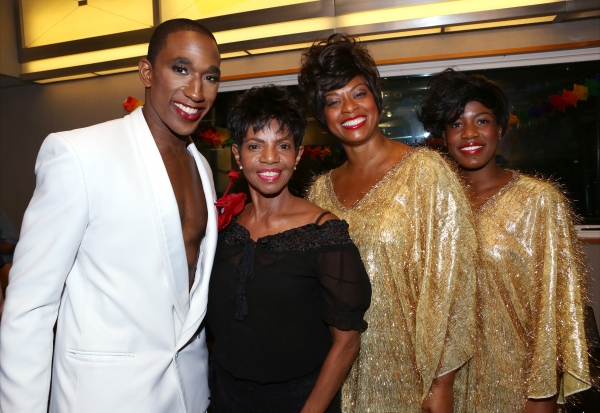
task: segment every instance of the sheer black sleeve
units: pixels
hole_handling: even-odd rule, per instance
[[[321,286],[321,318],[329,325],[343,331],[356,330],[364,330],[367,326],[364,315],[370,304],[371,298],[371,284],[357,248],[352,242],[348,233],[348,226],[345,221],[337,220],[331,220],[323,224],[324,228],[321,232],[321,248],[314,250],[317,277]]]

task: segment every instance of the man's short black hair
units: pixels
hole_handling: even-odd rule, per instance
[[[284,86],[270,85],[254,87],[233,99],[227,118],[228,131],[235,144],[241,146],[250,126],[255,133],[269,127],[274,119],[278,124],[278,130],[273,131],[277,133],[283,132],[293,137],[296,154],[302,142],[306,128],[306,118],[296,99]]]
[[[177,19],[167,20],[156,27],[151,37],[149,45],[147,59],[153,67],[159,54],[166,46],[167,39],[170,34],[182,31],[193,31],[209,37],[216,43],[216,40],[211,31],[201,24],[195,21],[188,19],[179,18]]]
[[[502,130],[502,136],[507,132],[510,110],[508,98],[500,87],[485,77],[477,74],[469,75],[449,68],[430,79],[428,87],[428,96],[422,103],[422,107],[417,115],[425,130],[431,133],[435,138],[442,138],[446,126],[455,122],[463,113],[467,104],[472,101],[476,101],[492,111],[496,121]]]

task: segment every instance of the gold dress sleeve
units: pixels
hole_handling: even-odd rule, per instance
[[[365,317],[370,326],[361,335],[361,350],[343,387],[343,411],[347,413],[380,412],[420,412],[422,402],[428,394],[434,378],[460,368],[471,358],[474,350],[473,336],[474,324],[476,235],[470,218],[470,208],[462,188],[450,167],[437,153],[426,149],[415,149],[401,161],[355,205],[346,208],[338,200],[328,174],[320,177],[313,185],[308,194],[309,200],[347,221],[352,239],[358,248],[372,283],[372,303]],[[454,387],[464,386],[465,375],[459,375]],[[455,405],[463,405],[465,400],[456,400]]]
[[[481,264],[478,279],[479,336],[474,366],[475,397],[472,412],[491,412],[501,410],[508,413],[522,412],[528,398],[544,398],[556,395],[559,391],[566,396],[589,388],[590,382],[583,320],[582,281],[584,269],[579,243],[575,236],[571,210],[564,196],[549,183],[516,173],[513,181],[483,205],[476,215]]]

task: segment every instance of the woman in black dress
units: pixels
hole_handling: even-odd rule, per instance
[[[371,290],[370,283],[357,249],[349,237],[347,223],[305,200],[292,195],[288,189],[288,182],[303,152],[301,144],[307,122],[294,99],[284,87],[270,85],[252,89],[237,98],[228,116],[229,133],[234,141],[233,153],[248,182],[252,202],[220,233],[210,285],[207,319],[215,337],[212,358],[212,404],[214,413],[231,412],[281,413],[290,412],[341,412],[339,389],[359,349],[359,332],[368,326],[362,317],[370,304]]]

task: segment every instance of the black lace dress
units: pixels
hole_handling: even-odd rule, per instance
[[[331,220],[319,225],[315,223],[261,238],[254,242],[246,229],[233,220],[229,227],[220,233],[210,284],[207,319],[214,336],[214,345],[212,355],[212,405],[215,413],[230,412],[284,413],[300,411],[313,387],[321,367],[332,344],[332,338],[328,325],[342,330],[362,330],[368,326],[363,317],[370,303],[371,293],[370,282],[357,249],[350,239],[347,222],[339,220]],[[339,411],[339,399],[333,407],[329,411]]]

